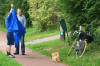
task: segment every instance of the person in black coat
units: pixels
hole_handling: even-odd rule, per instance
[[[66,23],[64,19],[60,19],[59,23],[60,25],[60,39],[63,41],[65,41],[65,33],[67,30],[67,28]]]

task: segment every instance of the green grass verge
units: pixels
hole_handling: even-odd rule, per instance
[[[59,30],[49,30],[42,32],[38,32],[32,28],[27,28],[25,37],[25,41],[31,41],[37,39],[46,37],[54,35],[59,34]]]
[[[14,60],[10,58],[9,58],[6,56],[0,51],[0,66],[23,66]]]
[[[34,45],[27,45],[28,48],[32,49],[32,50],[40,53],[44,55],[51,56],[50,51],[49,49],[52,48],[53,50],[58,49],[59,49],[61,62],[65,64],[68,64],[70,66],[99,66],[100,64],[100,49],[97,50],[97,49],[94,51],[90,51],[85,54],[82,58],[77,58],[77,60],[72,52],[72,55],[71,56],[67,56],[68,51],[70,47],[71,46],[65,46],[64,43],[63,43],[59,40],[52,40],[54,41],[45,42]]]
[[[7,29],[3,27],[0,27],[0,31],[7,32]]]

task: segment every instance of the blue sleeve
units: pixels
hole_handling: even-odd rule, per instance
[[[9,13],[9,14],[6,18],[5,20],[6,28],[10,27],[9,26],[9,22],[11,17],[11,13]]]
[[[12,7],[12,15],[15,16],[16,14],[14,7],[13,9]]]
[[[11,16],[12,13],[10,12],[6,19],[8,19],[9,20]]]

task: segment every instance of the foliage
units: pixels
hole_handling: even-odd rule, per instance
[[[4,0],[0,0],[0,28],[1,26],[4,27],[5,25],[5,21],[4,23],[6,12],[7,14],[6,10],[8,10],[7,5],[8,5],[6,1]]]
[[[94,38],[96,39],[93,41],[99,45],[100,43],[100,27],[98,27],[94,33]]]
[[[71,30],[77,30],[80,25],[85,26],[87,29],[87,31],[91,31],[91,32],[95,31],[95,30],[100,24],[100,19],[99,21],[100,15],[99,17],[100,11],[100,1],[98,0],[57,0],[57,4],[58,3],[60,7],[59,8],[62,14],[65,14],[63,15],[67,17],[66,20],[67,18],[69,25],[70,23]]]
[[[6,55],[5,57],[5,53],[4,55],[0,50],[0,58],[1,62],[0,60],[0,66],[23,66],[17,62],[16,61],[11,59],[12,58],[8,58]]]
[[[39,28],[36,30],[40,31],[44,31],[50,28],[51,29],[53,29],[57,27],[58,23],[57,12],[56,13],[57,9],[57,6],[55,2],[55,0],[28,0],[29,6],[30,6],[29,11],[29,13],[33,22],[32,22],[35,28]]]

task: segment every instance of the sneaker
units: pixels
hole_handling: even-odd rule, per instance
[[[10,58],[15,58],[15,56],[11,55],[6,55]]]
[[[19,53],[14,53],[14,55],[19,55]]]
[[[25,55],[25,53],[22,53],[22,55]]]

